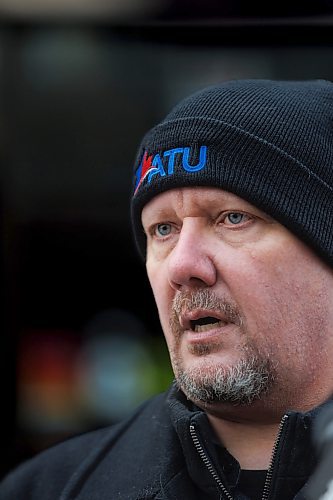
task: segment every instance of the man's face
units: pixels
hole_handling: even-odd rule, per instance
[[[327,398],[333,390],[333,377],[331,363],[333,352],[333,279],[331,270],[311,250],[279,223],[239,197],[220,189],[199,187],[170,190],[153,198],[143,209],[142,220],[147,237],[147,271],[157,305],[176,378],[186,395],[199,404],[220,407],[248,406],[252,404],[275,406],[279,412],[283,408],[308,409]]]

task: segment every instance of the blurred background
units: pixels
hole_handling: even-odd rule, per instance
[[[172,379],[168,355],[144,267],[137,253],[132,239],[129,212],[132,168],[138,145],[144,133],[160,119],[182,97],[204,86],[231,78],[274,78],[279,79],[318,78],[333,79],[333,0],[279,2],[275,4],[239,1],[185,0],[0,0],[0,141],[1,319],[1,452],[0,475],[27,458],[62,439],[118,421],[146,398],[166,388]]]

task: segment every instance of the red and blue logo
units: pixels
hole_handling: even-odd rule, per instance
[[[180,147],[168,150],[161,153],[154,154],[149,155],[147,150],[144,153],[141,162],[136,172],[136,178],[134,196],[145,179],[147,183],[150,183],[152,178],[155,176],[165,177],[173,174],[175,169],[175,159],[180,160],[178,163],[184,171],[189,173],[196,172],[205,168],[207,159],[207,146],[200,146],[199,153],[198,163],[194,165],[190,164],[190,159],[192,151],[190,147]]]

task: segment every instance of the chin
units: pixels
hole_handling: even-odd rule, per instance
[[[239,360],[231,365],[224,365],[213,360],[206,359],[196,363],[191,363],[191,366],[184,368],[182,364],[176,363],[173,365],[177,384],[189,399],[197,403],[205,405],[210,405],[218,403],[227,403],[234,406],[245,405],[250,405],[256,400],[260,399],[269,389],[273,383],[274,377],[270,370],[269,364],[254,357]]]

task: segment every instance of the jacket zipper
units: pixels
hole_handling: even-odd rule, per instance
[[[280,422],[276,438],[273,449],[269,467],[267,471],[263,492],[262,499],[260,500],[268,500],[272,482],[273,472],[276,460],[278,448],[280,443],[283,429],[284,425],[288,418],[286,413],[282,418]]]
[[[190,423],[190,433],[195,447],[198,453],[204,464],[213,478],[220,488],[225,496],[227,500],[233,500],[232,496],[219,477],[215,469],[207,455],[204,450],[200,442],[194,425]],[[279,443],[280,443],[283,429],[285,423],[288,418],[286,413],[282,418],[280,422],[276,439],[274,445],[271,458],[269,467],[267,471],[263,492],[261,500],[268,500],[272,481],[273,473],[274,468],[276,460]]]
[[[210,460],[204,450],[200,442],[194,425],[190,423],[190,433],[195,447],[198,453],[204,464],[215,481],[218,485],[220,489],[228,500],[234,500],[227,489],[222,482]]]

